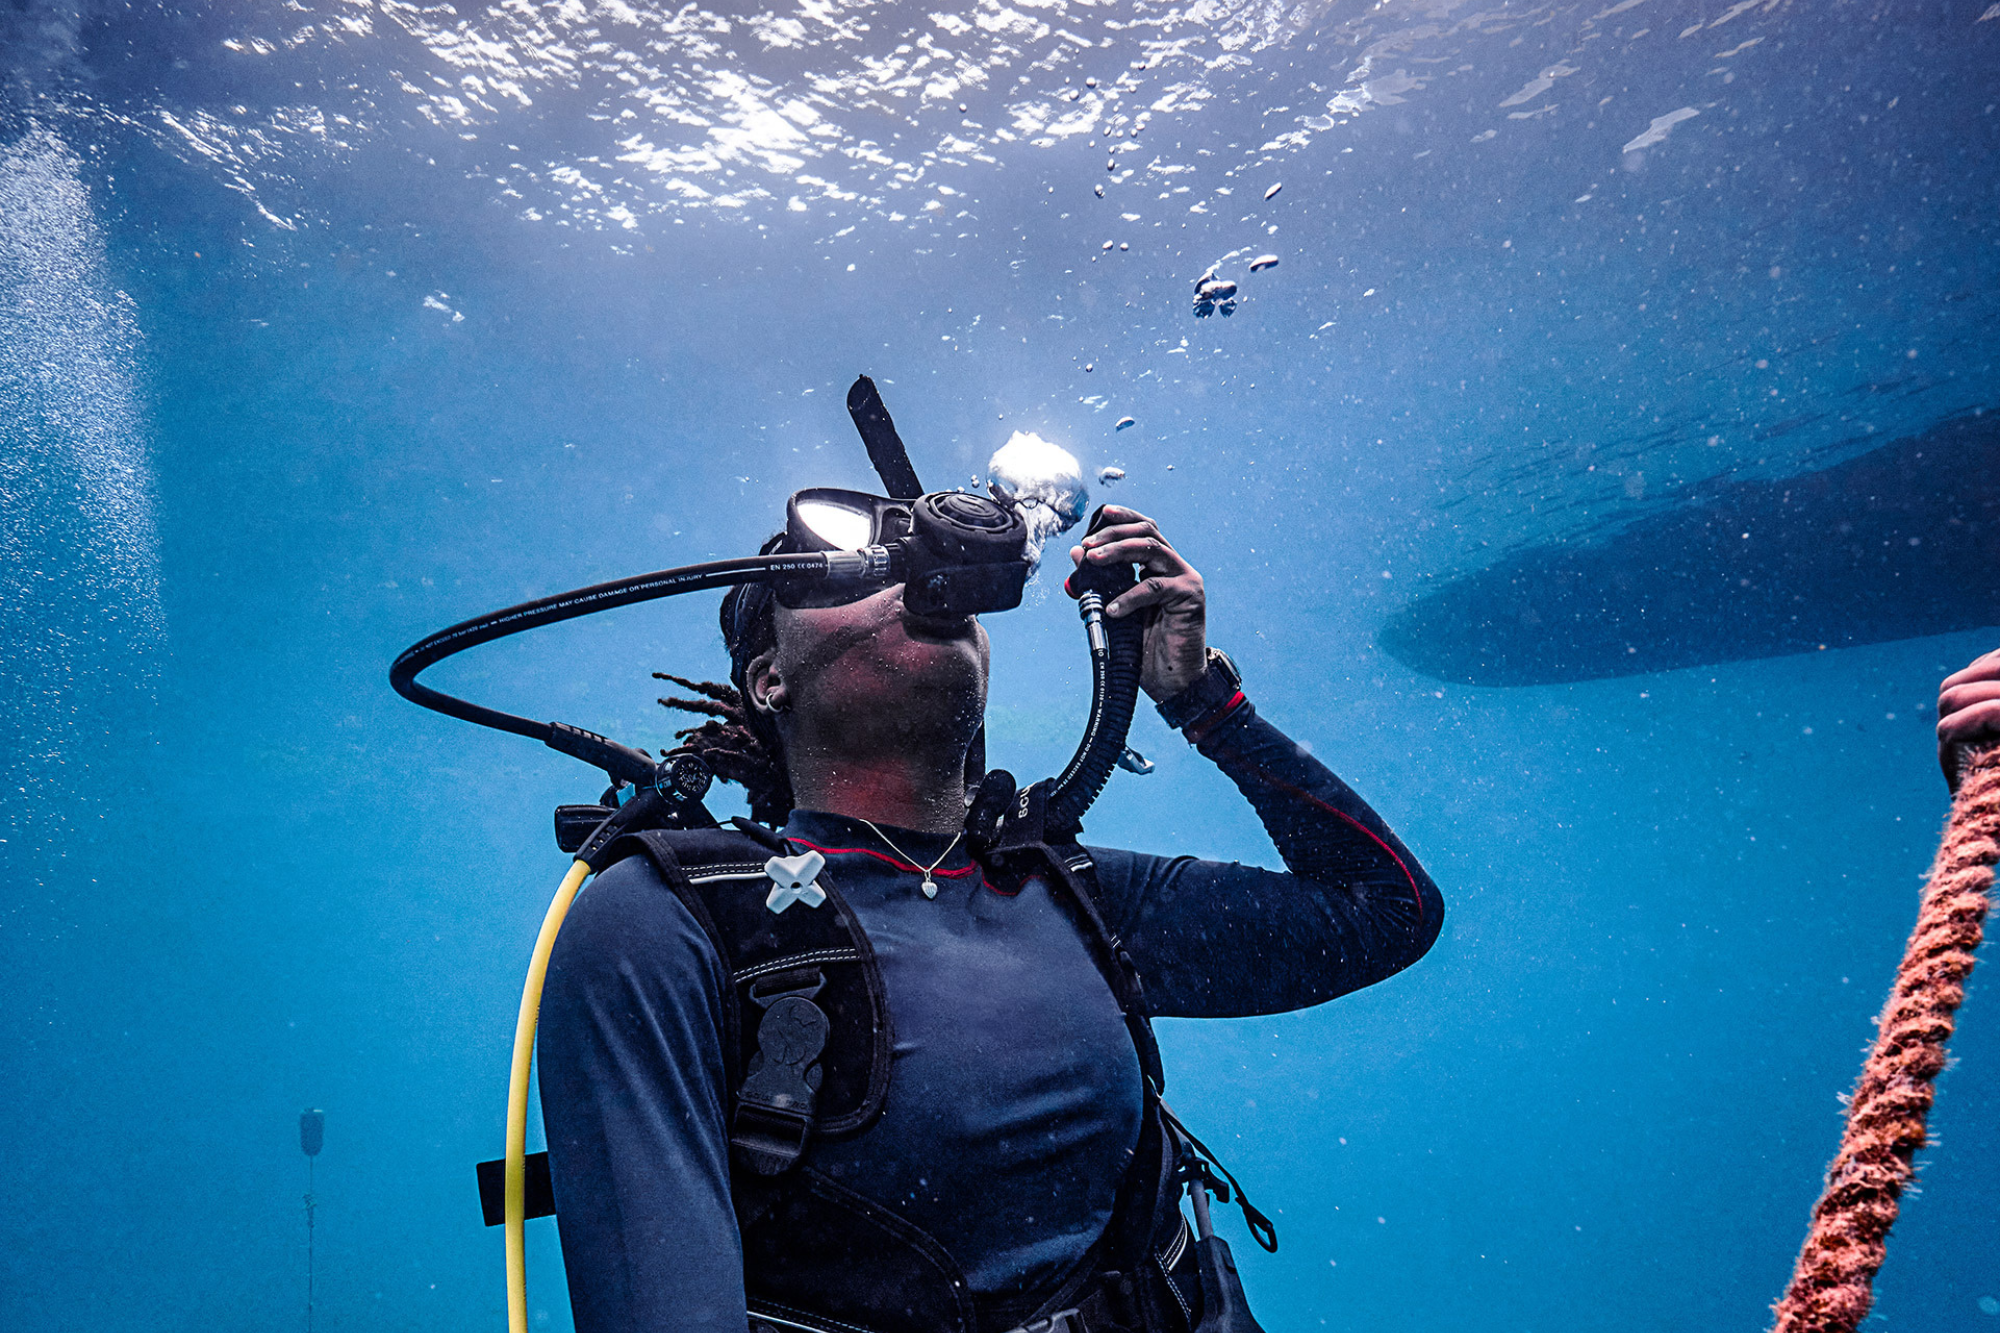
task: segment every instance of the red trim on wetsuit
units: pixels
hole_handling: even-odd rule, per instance
[[[1187,724],[1182,730],[1192,744],[1198,744],[1207,734],[1233,714],[1246,700],[1246,695],[1239,689],[1226,701],[1217,708]]]
[[[927,872],[925,868],[902,859],[867,848],[835,848],[823,847],[801,838],[791,837],[786,840],[827,855],[848,854],[859,854],[869,856],[912,874],[923,875],[928,874],[937,878],[957,879],[978,871],[982,868],[974,861],[955,869],[934,869]],[[996,892],[1000,891],[982,877],[982,884]],[[1003,892],[1002,896],[1014,896]]]
[[[1365,835],[1386,853],[1404,874],[1411,889],[1419,926],[1426,920],[1422,892],[1412,872],[1399,854],[1385,841],[1357,819],[1309,792],[1277,777],[1262,766],[1236,752],[1232,752],[1231,758],[1246,769],[1254,772],[1270,785],[1296,796],[1341,819]]]
[[[925,868],[897,857],[866,848],[839,848],[823,847],[800,838],[792,837],[786,840],[827,855],[844,854],[860,854],[872,857],[911,873],[921,875],[928,873],[935,877],[948,878],[957,878],[973,872],[979,868],[976,862],[969,862],[966,866],[950,870],[936,869],[926,872]]]

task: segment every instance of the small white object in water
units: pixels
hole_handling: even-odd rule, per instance
[[[1084,79],[1085,86],[1089,88],[1096,88],[1098,85],[1098,80],[1093,76]]]
[[[1234,296],[1237,290],[1237,283],[1228,280],[1210,279],[1201,283],[1197,288],[1196,300],[1221,301]]]
[[[1126,416],[1119,419],[1114,428],[1116,431],[1121,431],[1136,424],[1136,419],[1130,416]]]
[[[1099,184],[1094,187],[1094,193],[1096,197],[1103,198],[1105,195],[1105,190],[1102,184]]]
[[[1275,267],[1280,263],[1279,257],[1273,254],[1265,254],[1253,259],[1248,267],[1252,273]]]
[[[1283,186],[1281,182],[1272,184],[1266,191],[1263,197],[1266,202],[1273,198],[1282,190]]]
[[[1087,373],[1094,371],[1094,363],[1085,363],[1083,366],[1083,370]]]
[[[962,102],[958,104],[958,111],[962,114],[968,113],[968,104]]]
[[[1113,249],[1115,242],[1108,239],[1102,243],[1102,250],[1109,251]]]
[[[1016,431],[988,463],[988,491],[997,499],[1016,506],[1028,529],[1028,559],[1031,569],[1039,563],[1045,542],[1075,526],[1082,519],[1089,497],[1077,459],[1067,451],[1033,433]]]
[[[1097,475],[1100,483],[1109,484],[1123,479],[1126,475],[1124,469],[1114,466],[1104,466],[1099,469]]]
[[[1118,247],[1120,251],[1129,251],[1129,243],[1121,242]]]

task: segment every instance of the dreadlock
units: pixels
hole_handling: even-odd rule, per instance
[[[700,756],[720,778],[744,786],[753,820],[776,827],[791,813],[794,801],[781,739],[773,722],[747,705],[747,673],[750,662],[776,644],[775,602],[767,585],[744,584],[733,587],[721,603],[719,625],[731,662],[731,684],[695,681],[667,673],[654,672],[655,678],[673,683],[701,697],[693,699],[660,698],[662,706],[710,719],[675,734],[681,744],[675,752]],[[785,534],[778,533],[761,545],[760,554],[769,554],[781,548]]]
[[[680,743],[672,753],[691,753],[704,760],[719,778],[740,784],[746,790],[753,819],[772,825],[781,823],[793,805],[789,779],[780,755],[773,752],[752,724],[742,696],[734,686],[710,681],[697,681],[668,673],[654,672],[654,678],[672,683],[701,697],[697,698],[662,697],[657,701],[666,708],[706,717],[706,721],[674,733]]]

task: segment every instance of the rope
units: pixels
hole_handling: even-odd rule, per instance
[[[1775,1307],[1775,1333],[1853,1333],[1870,1312],[1873,1278],[1884,1260],[1886,1236],[1897,1217],[1900,1196],[1914,1175],[1913,1156],[1926,1144],[1926,1121],[1934,1096],[1934,1081],[1946,1064],[1945,1049],[1982,934],[2000,841],[2000,747],[1961,751],[1961,781],[1939,852],[1923,893],[1919,915],[1849,1108],[1841,1146],[1832,1162],[1790,1285]]]

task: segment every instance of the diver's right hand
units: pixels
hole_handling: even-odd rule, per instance
[[[2000,649],[1984,654],[1963,669],[1945,678],[1941,685],[1938,703],[1939,722],[1937,727],[1939,762],[1948,784],[1955,793],[1958,785],[1958,745],[2000,743]]]
[[[1170,545],[1153,520],[1127,506],[1103,505],[1104,526],[1088,534],[1070,552],[1073,563],[1081,568],[1086,557],[1096,564],[1135,563],[1143,576],[1137,585],[1114,598],[1104,609],[1108,619],[1143,613],[1144,632],[1140,686],[1156,701],[1173,698],[1202,678],[1208,669],[1205,629],[1205,588],[1200,574]]]

